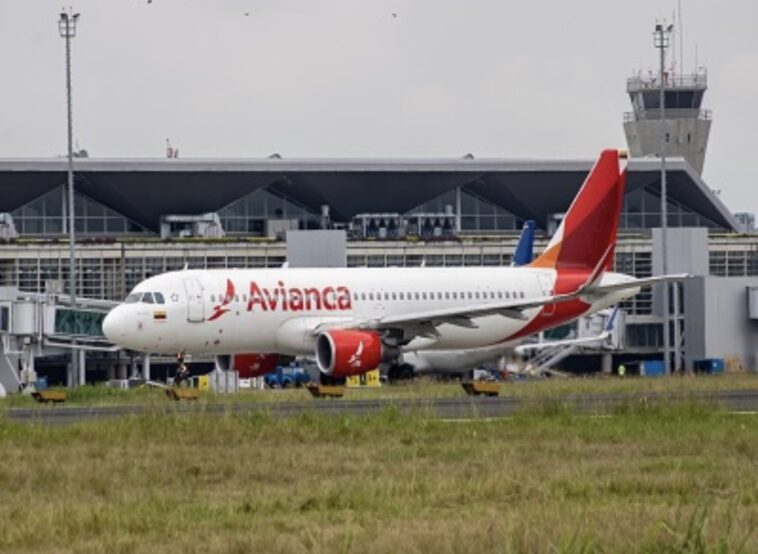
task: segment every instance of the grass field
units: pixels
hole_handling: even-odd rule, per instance
[[[562,410],[526,411],[511,419],[448,422],[398,414],[391,409],[374,417],[301,417],[275,420],[264,415],[139,417],[64,426],[14,424],[0,419],[0,552],[437,552],[757,552],[758,544],[758,416],[726,414],[695,402],[638,406],[608,417],[585,417]]]
[[[652,378],[634,378],[600,377],[561,379],[537,379],[507,382],[503,385],[501,396],[542,399],[564,395],[587,393],[607,394],[612,393],[688,392],[720,390],[758,390],[758,374],[727,374],[719,376]],[[165,404],[167,400],[163,390],[146,388],[131,390],[110,389],[103,386],[86,386],[69,392],[67,405],[84,406],[94,406],[128,404]],[[345,399],[396,398],[427,398],[461,396],[465,394],[458,383],[442,383],[425,379],[419,379],[411,382],[371,389],[347,389]],[[282,390],[245,390],[232,395],[203,394],[199,403],[275,402],[308,400],[312,396],[304,389]],[[0,412],[5,408],[36,406],[34,400],[30,396],[14,395],[0,400]]]

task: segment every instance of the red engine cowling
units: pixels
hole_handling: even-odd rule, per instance
[[[329,330],[318,335],[316,345],[316,358],[319,369],[327,375],[334,377],[346,377],[367,372],[378,367],[383,360],[386,353],[379,334],[375,332],[370,332],[350,330]]]
[[[240,378],[252,378],[264,375],[272,372],[276,370],[280,356],[277,354],[238,353],[233,356],[232,368],[238,372]]]

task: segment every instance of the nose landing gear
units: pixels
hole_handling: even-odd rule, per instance
[[[184,352],[178,352],[177,355],[177,361],[178,367],[176,375],[174,381],[175,385],[178,385],[185,381],[189,378],[190,373],[185,363]]]

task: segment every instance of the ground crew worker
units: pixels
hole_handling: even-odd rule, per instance
[[[625,375],[626,369],[623,363],[618,367],[618,374],[620,377],[624,377]]]

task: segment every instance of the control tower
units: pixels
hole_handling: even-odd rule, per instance
[[[707,144],[711,123],[711,111],[701,109],[702,100],[707,88],[707,73],[703,70],[690,74],[664,73],[664,94],[665,102],[664,119],[666,143],[666,156],[671,157],[683,157],[698,173],[702,174]],[[644,75],[640,73],[627,80],[627,90],[634,110],[624,114],[624,129],[628,146],[632,157],[660,156],[660,80],[657,74]]]

